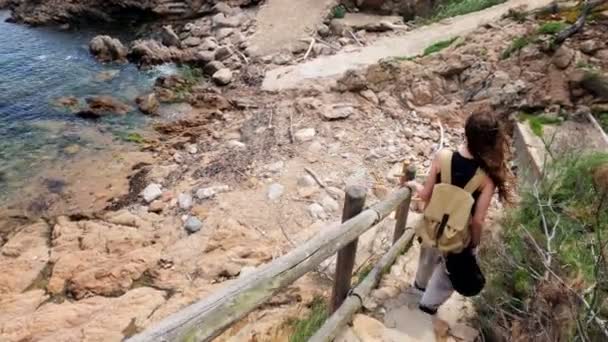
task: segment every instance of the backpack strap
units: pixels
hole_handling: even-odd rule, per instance
[[[474,175],[465,186],[464,190],[472,194],[473,193],[479,189],[483,181],[485,176],[485,172],[480,168],[479,167]]]
[[[453,151],[448,149],[444,149],[438,152],[438,158],[440,166],[441,183],[450,184],[452,183],[451,170]]]

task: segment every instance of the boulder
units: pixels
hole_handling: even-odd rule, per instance
[[[220,61],[222,61],[226,59],[232,55],[233,53],[233,51],[227,46],[221,46],[215,51],[214,55],[214,59]]]
[[[157,98],[155,93],[150,93],[150,94],[139,96],[136,100],[138,107],[142,113],[150,115],[157,115],[160,104]]]
[[[206,64],[215,60],[215,55],[214,51],[198,51],[196,55],[197,60],[196,60],[199,64],[206,65]]]
[[[104,62],[121,61],[125,61],[127,56],[128,51],[123,44],[119,40],[106,35],[100,35],[95,37],[90,41],[89,45],[89,49],[92,55],[100,61]]]
[[[222,62],[218,61],[213,61],[209,63],[203,68],[203,73],[208,76],[212,76],[213,75],[220,70],[225,68],[224,64]]]
[[[162,27],[161,36],[161,40],[164,45],[170,47],[179,47],[181,46],[181,42],[178,36],[174,31],[171,25],[167,25]]]
[[[184,40],[182,43],[185,47],[195,47],[200,45],[201,43],[201,38],[192,36]]]
[[[305,128],[297,131],[294,135],[295,139],[299,142],[306,142],[311,140],[315,138],[316,132],[314,128]]]
[[[135,42],[134,42],[128,54],[128,58],[135,63],[142,65],[154,65],[172,62],[178,62],[188,60],[189,54],[195,55],[192,51],[182,50],[174,46],[168,47],[155,40],[140,40]]]
[[[558,48],[553,57],[553,64],[559,68],[562,69],[566,69],[570,64],[574,58],[575,54],[573,50],[563,45]]]
[[[133,110],[132,107],[110,96],[104,96],[96,96],[87,98],[86,100],[88,107],[81,111],[77,113],[77,115],[84,118],[95,119],[110,115],[124,115]]]
[[[233,75],[231,70],[227,68],[222,68],[213,74],[212,78],[214,82],[218,85],[223,86],[228,85],[232,80]]]
[[[586,54],[591,55],[602,48],[602,47],[601,43],[597,40],[593,39],[588,39],[590,40],[583,41],[580,46],[581,51]]]
[[[161,197],[162,195],[161,185],[155,183],[151,183],[142,191],[141,195],[147,203],[150,203],[155,200]]]
[[[209,38],[205,38],[199,46],[200,51],[201,50],[208,51],[212,51],[217,49],[218,48],[218,44],[216,39],[212,37],[207,37]]]

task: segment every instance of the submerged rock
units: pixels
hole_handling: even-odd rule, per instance
[[[96,96],[87,98],[86,100],[88,107],[81,111],[77,113],[77,115],[84,118],[95,119],[110,115],[124,115],[132,111],[134,109],[132,107],[110,96],[104,96]]]
[[[95,37],[90,41],[89,48],[94,57],[103,62],[120,61],[125,61],[127,56],[128,51],[122,43],[118,39],[105,35],[101,35]]]
[[[152,115],[158,115],[158,111],[160,106],[160,104],[154,92],[149,94],[140,96],[136,98],[136,102],[141,112],[145,114]]]

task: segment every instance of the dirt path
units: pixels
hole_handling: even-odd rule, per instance
[[[481,25],[496,21],[511,9],[524,6],[529,10],[545,6],[553,1],[547,0],[513,0],[484,10],[453,18],[427,26],[425,26],[401,36],[384,38],[379,40],[372,45],[353,52],[341,52],[335,55],[319,58],[302,64],[277,68],[267,72],[262,86],[263,90],[274,91],[297,88],[304,88],[313,84],[319,79],[335,77],[350,69],[360,69],[376,63],[380,60],[385,58],[413,56],[419,54],[427,47],[433,43],[438,41],[468,34]]]
[[[309,37],[335,2],[335,0],[310,0],[304,1],[282,0],[268,0],[265,5],[261,8],[256,18],[257,26],[256,34],[252,38],[252,50],[257,54],[263,55],[276,52],[281,49],[286,47],[304,37]]]

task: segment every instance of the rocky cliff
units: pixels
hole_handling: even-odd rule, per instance
[[[56,0],[7,0],[9,6],[12,10],[12,19],[17,22],[26,23],[32,25],[42,25],[89,21],[113,22],[128,19],[163,18],[172,19],[194,17],[210,12],[213,6],[220,1],[233,6],[243,6],[258,2],[260,0],[230,0],[226,1],[212,0],[76,0],[72,1]],[[1,5],[4,0],[0,0]]]

